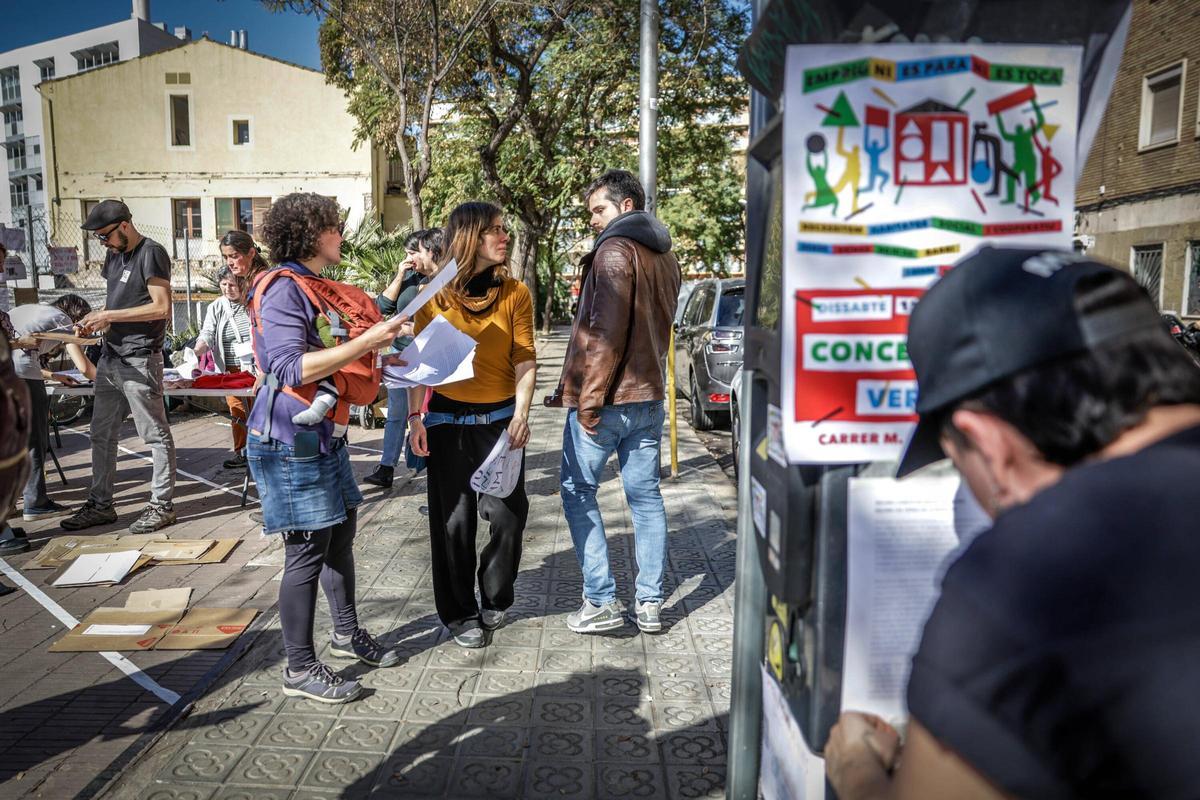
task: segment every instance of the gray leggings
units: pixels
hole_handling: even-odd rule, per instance
[[[336,633],[345,636],[353,634],[358,626],[355,604],[355,584],[353,546],[357,520],[357,509],[350,509],[344,521],[333,527],[311,532],[291,531],[283,533],[285,545],[285,566],[279,594],[279,613],[289,669],[295,672],[305,670],[317,662],[313,639],[318,580],[329,603]]]

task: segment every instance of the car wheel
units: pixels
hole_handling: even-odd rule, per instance
[[[701,397],[693,373],[689,377],[689,386],[692,417],[692,425],[696,430],[705,431],[713,430],[715,423],[712,414],[704,409],[701,401]]]

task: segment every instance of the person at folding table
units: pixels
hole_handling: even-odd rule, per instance
[[[81,227],[103,243],[108,252],[102,273],[107,282],[106,308],[89,313],[75,324],[81,333],[103,333],[102,355],[97,365],[91,429],[92,453],[92,485],[85,504],[60,524],[66,530],[77,530],[117,521],[113,500],[117,449],[121,424],[131,412],[139,435],[152,451],[153,463],[150,503],[128,529],[133,532],[152,532],[176,523],[176,515],[172,502],[176,468],[175,448],[163,400],[163,345],[171,309],[171,261],[161,244],[143,236],[133,225],[130,209],[121,200],[106,199],[93,208]]]
[[[249,317],[245,306],[248,282],[226,266],[217,274],[221,296],[208,307],[194,349],[198,357],[211,350],[218,372],[255,372]],[[253,399],[232,395],[225,398],[231,415],[234,455],[222,463],[225,469],[246,469],[245,449],[247,435],[245,423]]]

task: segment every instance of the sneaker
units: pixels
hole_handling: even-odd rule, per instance
[[[620,603],[614,600],[601,606],[595,605],[585,598],[581,607],[578,611],[570,614],[567,619],[567,625],[570,630],[579,633],[593,633],[616,629],[622,627],[625,623]]]
[[[14,555],[29,551],[31,546],[26,536],[26,532],[21,528],[12,528],[13,537],[11,538],[0,540],[0,556]]]
[[[380,464],[376,466],[373,472],[366,476],[362,482],[384,488],[391,488],[394,477],[394,468]]]
[[[328,704],[339,704],[348,702],[356,698],[362,690],[361,684],[354,680],[347,680],[336,674],[325,664],[317,662],[301,675],[293,677],[287,668],[284,669],[283,694],[287,696],[300,697]]]
[[[104,524],[114,523],[117,519],[117,515],[113,506],[99,507],[89,500],[79,509],[75,513],[61,521],[60,526],[65,529],[73,531]]]
[[[149,504],[136,521],[129,526],[129,530],[134,533],[146,533],[159,530],[175,523],[176,519],[176,514],[172,506]]]
[[[251,520],[261,525],[265,524],[264,518],[262,512],[254,511],[250,512],[249,516]]]
[[[245,469],[247,465],[246,457],[241,453],[237,453],[232,458],[228,459],[223,462],[223,468],[232,470],[237,469]]]
[[[483,648],[486,644],[486,638],[484,630],[480,628],[471,628],[457,634],[453,637],[456,644],[465,648],[472,649]]]
[[[503,610],[483,609],[481,615],[483,628],[487,630],[494,630],[500,627],[504,624],[506,617],[506,612]]]
[[[22,516],[25,521],[34,521],[42,518],[64,514],[70,509],[49,499],[45,505],[30,507],[28,506],[23,509]]]
[[[343,658],[355,658],[364,663],[376,667],[390,667],[396,665],[400,660],[400,655],[396,650],[387,648],[372,636],[364,629],[360,627],[343,642],[339,642],[336,633],[333,637],[330,652],[332,656]]]
[[[635,620],[638,628],[644,632],[661,632],[662,624],[660,619],[661,601],[648,601],[644,603],[638,601],[635,605]]]

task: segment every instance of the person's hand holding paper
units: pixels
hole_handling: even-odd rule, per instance
[[[523,464],[523,447],[513,448],[508,430],[501,434],[488,456],[472,476],[470,485],[475,491],[501,498],[508,497],[514,490],[519,479]]]

